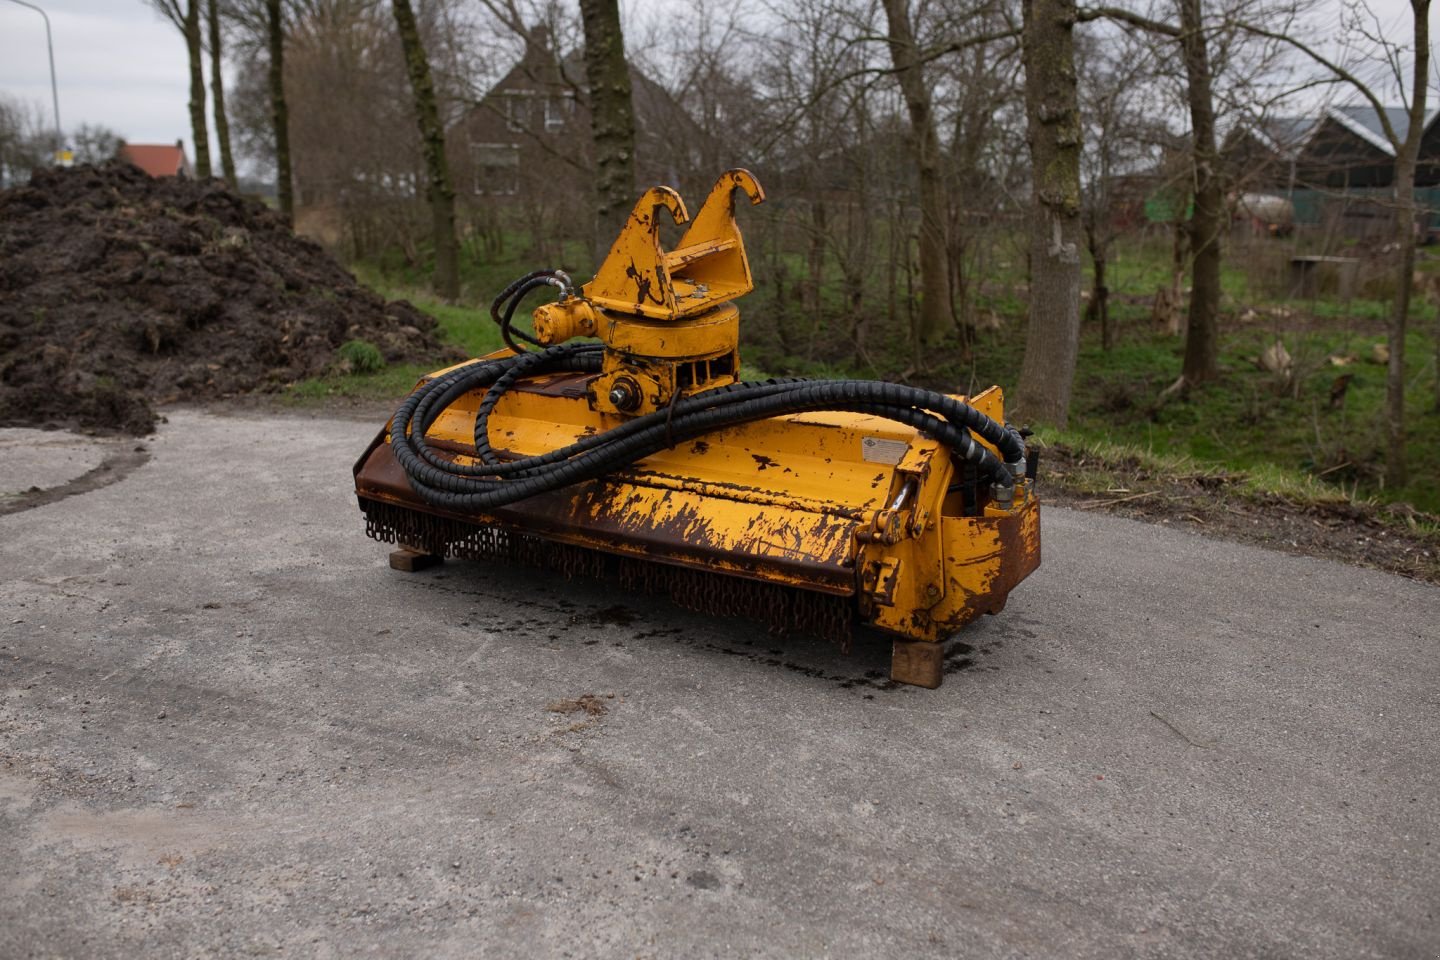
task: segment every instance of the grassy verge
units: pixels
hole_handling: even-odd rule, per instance
[[[1440,584],[1440,518],[1397,503],[1380,503],[1306,473],[1266,464],[1244,471],[1196,459],[1185,454],[1110,442],[1103,439],[1077,439],[1076,434],[1042,430],[1035,438],[1042,450],[1041,491],[1045,501],[1085,511],[1105,512],[1299,554],[1346,561]]]
[[[383,273],[376,267],[362,264],[354,268],[357,280],[388,300],[404,299],[437,320],[441,338],[446,344],[457,347],[472,356],[494,351],[504,346],[499,330],[489,315],[489,297],[469,297],[462,295],[462,305],[450,304],[436,298],[427,290]],[[491,296],[504,288],[502,283],[491,291]]]
[[[1064,449],[1069,467],[1053,479],[1066,490],[1077,495],[1098,497],[1129,492],[1137,476],[1182,479],[1202,487],[1226,487],[1243,495],[1274,495],[1302,504],[1350,503],[1356,500],[1349,491],[1304,472],[1265,462],[1241,471],[1220,463],[1198,459],[1188,454],[1165,451],[1113,441],[1107,434],[1091,434],[1083,431],[1040,428],[1034,436],[1043,453],[1048,449]]]
[[[1197,462],[1251,474],[1323,481],[1317,489],[1342,489],[1352,498],[1410,502],[1423,510],[1440,513],[1440,417],[1428,409],[1433,379],[1430,338],[1413,331],[1407,346],[1410,481],[1399,489],[1384,486],[1382,416],[1385,393],[1385,367],[1376,361],[1375,349],[1384,338],[1346,325],[1280,329],[1264,324],[1245,326],[1233,320],[1227,326],[1222,351],[1222,379],[1163,404],[1158,398],[1179,373],[1180,343],[1171,337],[1136,337],[1107,352],[1089,341],[1082,353],[1071,424],[1075,440],[1082,443],[1106,442],[1187,457]],[[1278,341],[1294,359],[1289,378],[1262,369],[1257,358]]]
[[[293,384],[283,398],[294,406],[305,406],[336,398],[367,400],[400,399],[414,387],[420,376],[436,368],[436,364],[395,364],[373,373],[334,374],[310,379]]]

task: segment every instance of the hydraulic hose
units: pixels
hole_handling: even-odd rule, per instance
[[[1016,432],[963,403],[942,394],[901,385],[859,380],[813,381],[788,379],[734,384],[677,400],[667,410],[634,418],[613,429],[541,455],[503,461],[490,444],[487,422],[497,403],[519,378],[545,372],[595,373],[600,369],[603,346],[581,343],[468,364],[424,384],[404,401],[391,421],[391,450],[418,493],[431,504],[456,509],[491,509],[614,472],[675,444],[730,426],[789,413],[834,410],[871,414],[902,422],[941,442],[957,457],[973,463],[981,475],[1003,490],[1014,488],[1013,463],[1024,463],[1024,445]],[[475,423],[475,463],[459,463],[429,448],[423,435],[446,408],[468,392],[485,389]],[[532,275],[512,285],[496,304],[510,296],[512,308],[530,284],[541,285],[551,281]],[[1002,451],[1004,462],[970,436],[972,431]]]
[[[562,299],[574,295],[573,283],[567,273],[555,269],[534,271],[512,282],[492,302],[490,310],[492,318],[499,327],[504,342],[516,353],[524,353],[528,349],[515,343],[515,337],[539,347],[541,342],[533,336],[512,327],[514,315],[521,302],[530,291],[545,286],[554,286],[560,290]]]

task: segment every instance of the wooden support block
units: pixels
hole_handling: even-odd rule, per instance
[[[892,650],[891,680],[933,689],[940,687],[943,677],[943,645],[937,642],[894,640]]]
[[[417,572],[439,564],[443,562],[443,557],[438,555],[425,553],[407,548],[401,548],[391,552],[389,556],[390,568],[405,572]]]

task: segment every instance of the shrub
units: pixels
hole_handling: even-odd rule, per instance
[[[353,373],[372,373],[383,369],[386,365],[383,355],[375,345],[365,340],[355,339],[342,344],[338,350],[338,355],[349,367]]]

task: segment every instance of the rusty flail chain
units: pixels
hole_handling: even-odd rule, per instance
[[[629,592],[666,596],[683,608],[714,617],[738,616],[765,624],[774,633],[811,635],[835,642],[848,652],[853,635],[854,598],[808,591],[788,586],[615,555],[492,526],[428,514],[382,502],[362,499],[367,535],[383,543],[400,544],[431,554],[485,562],[501,562],[553,570],[568,578],[610,580]]]

